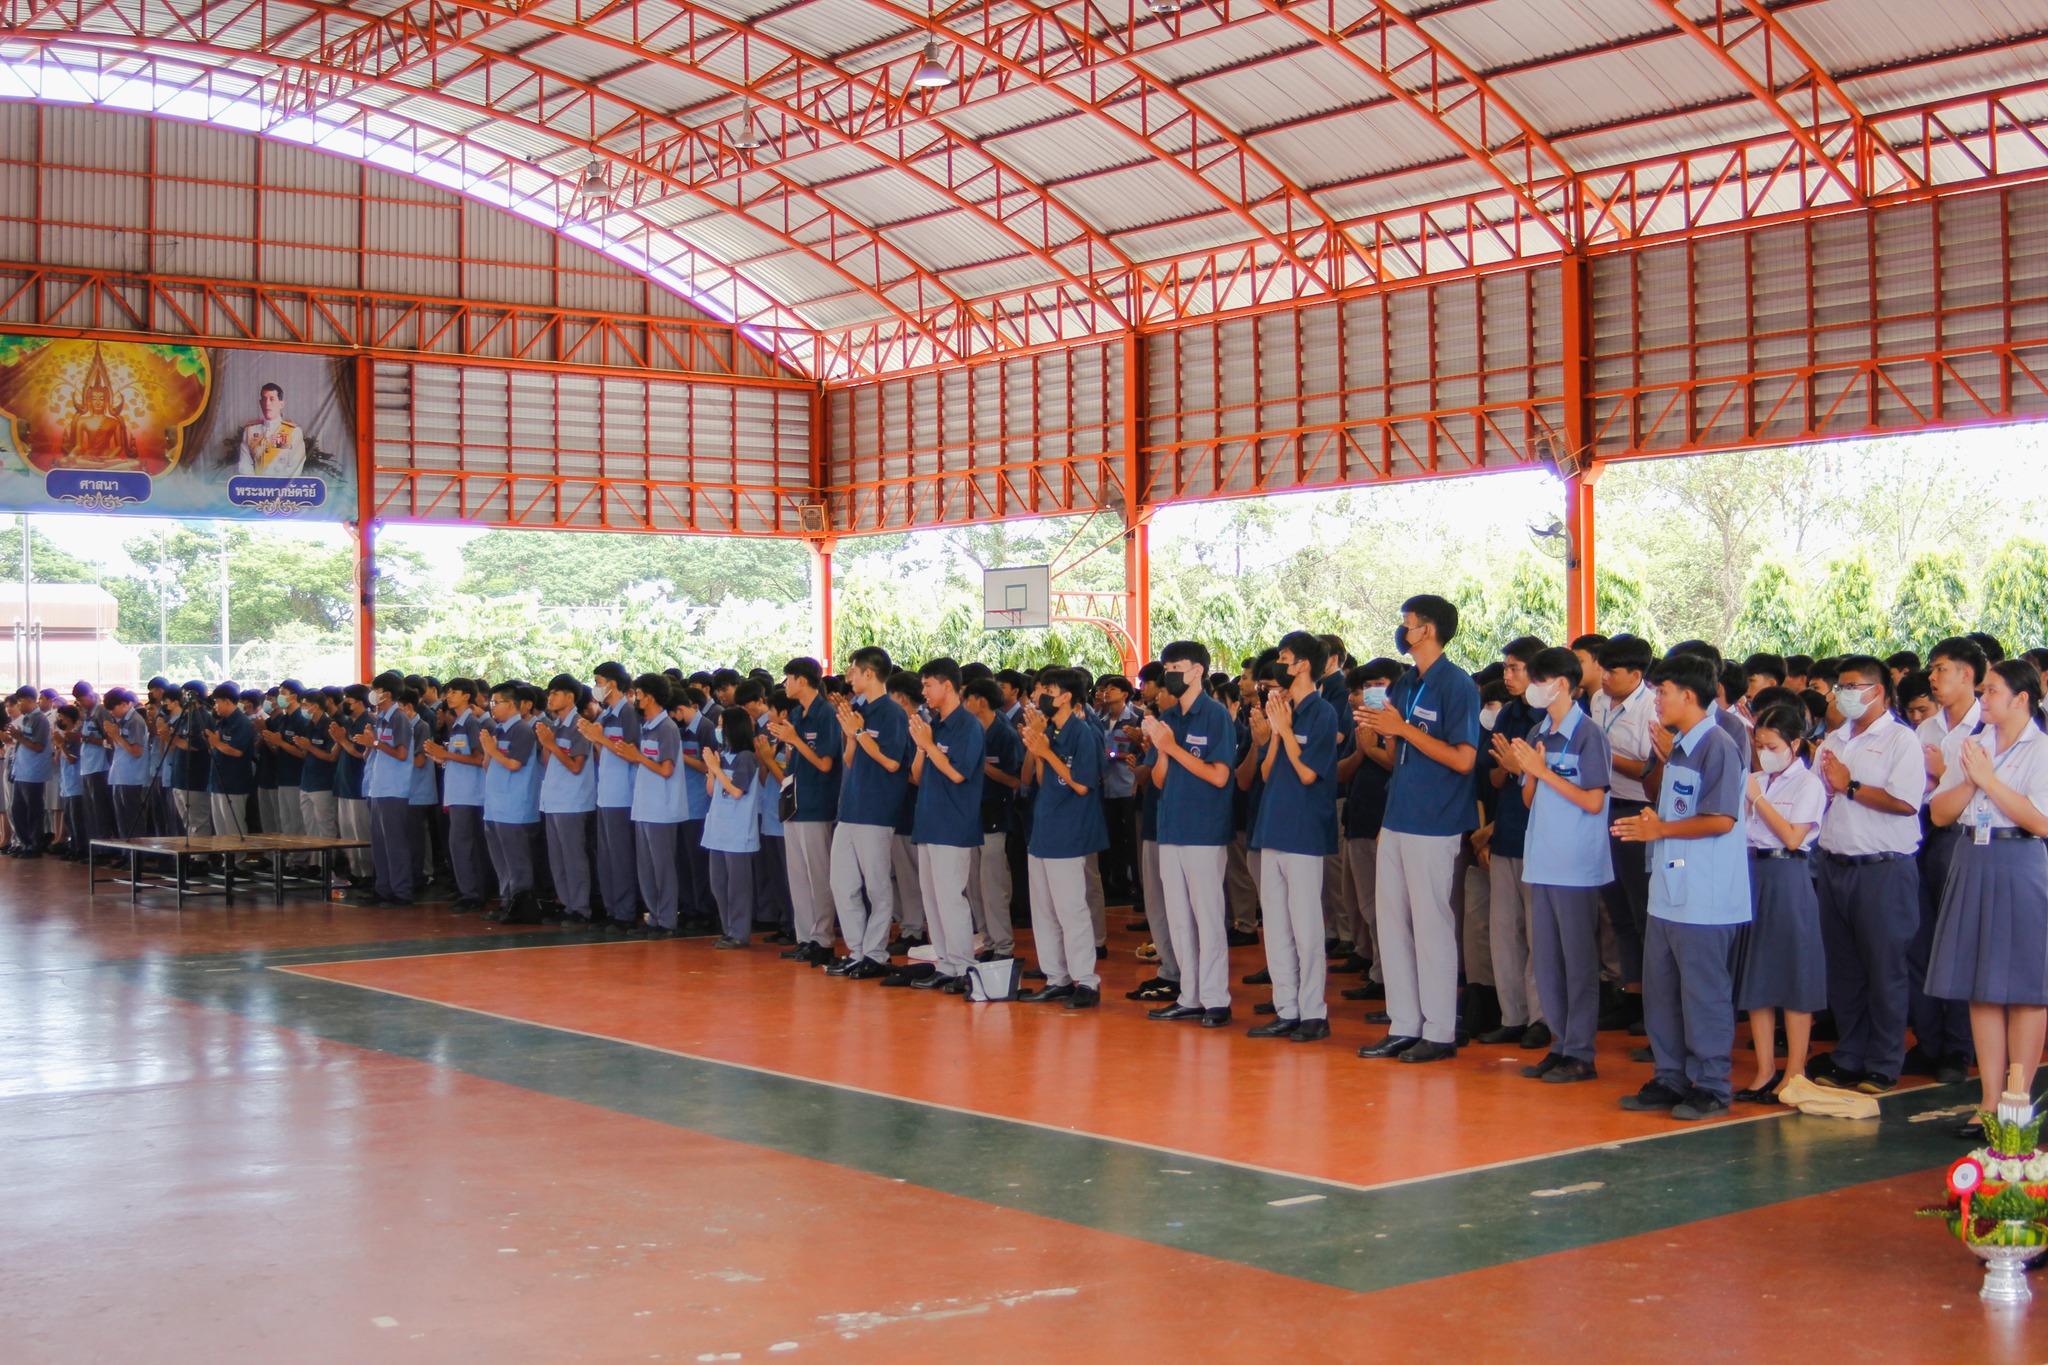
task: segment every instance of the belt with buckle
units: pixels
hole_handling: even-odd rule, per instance
[[[2040,836],[2016,827],[1994,827],[1989,832],[1989,838],[1997,840],[2028,839],[2040,839]]]
[[[1852,866],[1866,865],[1903,860],[1913,855],[1897,852],[1888,852],[1860,855],[1843,855],[1830,852],[1825,855],[1828,861],[1837,865]]]
[[[1751,859],[1760,860],[1791,859],[1805,860],[1808,856],[1805,849],[1777,848],[1750,848]]]

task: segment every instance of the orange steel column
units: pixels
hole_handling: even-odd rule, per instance
[[[1134,679],[1137,669],[1151,658],[1149,609],[1150,600],[1149,514],[1145,503],[1146,479],[1142,456],[1142,444],[1145,427],[1145,351],[1142,335],[1133,331],[1127,338],[1124,357],[1125,381],[1125,445],[1123,461],[1124,495],[1125,625],[1133,657],[1125,660],[1126,671]]]
[[[356,473],[358,485],[355,523],[355,583],[357,595],[355,635],[358,681],[365,681],[374,676],[375,639],[374,482],[374,362],[369,356],[360,356],[357,365]]]
[[[1590,389],[1592,361],[1592,330],[1589,267],[1584,255],[1569,255],[1562,260],[1563,437],[1567,449],[1580,463],[1579,472],[1565,479],[1565,524],[1567,536],[1565,608],[1568,639],[1596,630],[1595,507],[1594,488],[1599,472],[1592,460]]]
[[[834,648],[833,643],[834,627],[832,559],[834,539],[827,538],[808,541],[813,557],[813,580],[818,631],[818,658],[823,669],[828,673],[835,671],[833,660]]]

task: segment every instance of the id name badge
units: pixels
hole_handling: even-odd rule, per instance
[[[1991,841],[1991,813],[1988,801],[1980,795],[1972,808],[1972,843],[1977,846],[1988,846]]]

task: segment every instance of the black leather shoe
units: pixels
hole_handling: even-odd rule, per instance
[[[1235,929],[1228,929],[1226,935],[1227,946],[1231,948],[1255,946],[1259,943],[1257,933]]]
[[[888,945],[888,952],[893,956],[902,956],[908,953],[911,948],[921,946],[928,946],[928,939],[921,935],[903,935],[891,941]]]
[[[1218,1028],[1226,1026],[1231,1022],[1231,1010],[1227,1007],[1202,1011],[1201,1026],[1205,1028]]]
[[[1504,1026],[1478,1035],[1474,1041],[1483,1045],[1521,1044],[1527,1031],[1525,1026]]]
[[[1308,1042],[1324,1040],[1330,1036],[1330,1029],[1326,1019],[1306,1019],[1288,1037],[1291,1042]]]
[[[877,980],[891,975],[892,969],[887,964],[876,962],[870,959],[862,959],[844,972],[845,980]]]
[[[1544,1022],[1538,1020],[1524,1030],[1519,1046],[1527,1050],[1548,1049],[1555,1041],[1552,1032]]]
[[[1251,1027],[1247,1033],[1247,1037],[1260,1038],[1287,1037],[1300,1027],[1300,1021],[1294,1019],[1276,1018],[1272,1022]]]
[[[1051,986],[1038,990],[1023,992],[1016,997],[1019,1002],[1034,1003],[1065,1000],[1075,994],[1075,986],[1069,985]]]
[[[1596,1080],[1599,1076],[1593,1063],[1571,1058],[1565,1058],[1541,1077],[1544,1083],[1559,1084]]]
[[[1359,1048],[1357,1055],[1362,1058],[1377,1059],[1397,1057],[1407,1050],[1420,1044],[1422,1040],[1417,1037],[1390,1035],[1377,1043]]]
[[[1383,1010],[1377,1010],[1366,1013],[1364,1021],[1369,1024],[1380,1025],[1390,1025],[1391,1018],[1388,1012]]]
[[[1385,989],[1382,983],[1368,981],[1358,987],[1346,988],[1340,992],[1341,998],[1354,1001],[1385,999]]]
[[[1148,1011],[1146,1017],[1151,1020],[1166,1021],[1177,1021],[1202,1018],[1205,1012],[1199,1007],[1174,1004]]]
[[[1566,1059],[1562,1053],[1550,1052],[1540,1062],[1522,1067],[1521,1074],[1525,1078],[1540,1079],[1565,1063]]]
[[[1261,969],[1241,977],[1241,984],[1248,985],[1267,985],[1271,984],[1270,972],[1266,969]]]
[[[944,983],[940,988],[943,993],[956,996],[963,996],[967,994],[969,989],[969,981],[968,976],[943,977]]]
[[[1065,1003],[1064,1008],[1070,1010],[1088,1009],[1097,1007],[1101,1001],[1099,991],[1091,988],[1075,986]]]
[[[1268,1016],[1277,1014],[1277,1007],[1272,1001],[1255,1003],[1253,1008],[1255,1015]]]
[[[1398,1060],[1405,1063],[1424,1063],[1450,1059],[1456,1057],[1457,1049],[1454,1044],[1438,1043],[1425,1040],[1401,1052]]]
[[[858,967],[863,959],[851,957],[837,959],[825,968],[825,975],[833,977],[846,977],[851,972]]]
[[[812,945],[806,942],[784,950],[778,954],[779,960],[792,961],[809,961]]]
[[[909,983],[910,989],[932,991],[941,990],[952,978],[934,972],[933,975],[914,980]]]

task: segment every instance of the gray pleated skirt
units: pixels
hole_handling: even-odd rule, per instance
[[[1827,1006],[1826,962],[1811,864],[1807,859],[1750,859],[1751,923],[1744,928],[1739,950],[1735,1005],[1739,1010],[1776,1009],[1813,1013]]]
[[[2014,1005],[2048,1005],[2048,845],[2038,839],[1997,840],[1977,846],[1966,833],[1957,846],[1934,929],[1925,987],[1928,995],[1944,999]]]

